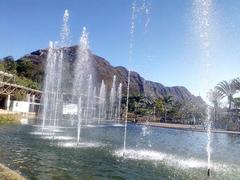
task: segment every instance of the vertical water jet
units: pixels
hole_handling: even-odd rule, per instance
[[[105,118],[105,108],[106,98],[105,100],[106,96],[106,89],[105,84],[103,79],[102,81],[99,94],[98,103],[98,112],[99,110],[98,114],[99,118],[98,116],[98,124],[100,123],[101,119]]]
[[[135,27],[135,16],[136,4],[136,0],[135,0],[132,5],[132,13],[131,20],[130,31],[130,35],[129,52],[129,63],[132,62],[133,46],[134,37]],[[128,70],[128,74],[127,87],[127,98],[126,103],[125,118],[124,135],[124,136],[123,153],[125,154],[126,149],[126,145],[127,129],[128,112],[129,95],[130,88],[130,84],[131,70],[129,66]]]
[[[79,45],[77,51],[77,57],[75,62],[74,63],[74,71],[72,95],[72,103],[75,103],[79,97],[81,97],[83,116],[84,120],[85,118],[85,123],[87,123],[88,116],[88,112],[90,104],[89,104],[91,93],[91,87],[92,76],[89,74],[92,74],[91,65],[89,56],[89,47],[88,34],[86,28],[87,27],[83,27],[82,33],[80,39]],[[84,86],[88,83],[88,87]]]
[[[91,105],[92,103],[91,108],[91,117],[94,121],[95,116],[96,104],[96,87],[93,88],[92,100]]]
[[[204,66],[204,81],[205,87],[206,89],[210,89],[209,81],[210,77],[209,78],[210,70],[210,63],[211,59],[210,54],[210,42],[211,22],[210,23],[211,16],[212,4],[212,0],[195,0],[193,9],[194,11],[194,20],[195,20],[194,24],[197,31],[197,33],[199,37],[199,42],[202,52],[202,63]],[[211,162],[211,121],[210,108],[208,104],[207,107],[207,112],[206,110],[207,117],[206,121],[207,125],[207,143],[206,148],[207,156],[208,168],[207,172],[208,176],[210,176]]]
[[[110,120],[113,120],[114,118],[115,103],[116,99],[116,76],[114,75],[113,77],[111,90],[110,95]]]
[[[92,75],[90,75],[88,79],[88,83],[87,94],[86,109],[86,111],[85,124],[88,124],[89,110],[90,107],[89,107],[91,103],[90,100],[91,102],[91,96],[92,98],[91,94],[92,88]]]
[[[63,66],[64,50],[63,46],[64,48],[67,44],[68,46],[70,30],[68,25],[69,15],[68,10],[65,10],[63,18],[63,24],[60,35],[61,37],[60,46],[56,41],[55,43],[51,42],[49,44],[48,54],[46,62],[45,73],[44,81],[43,100],[43,107],[42,120],[43,118],[42,127],[42,131],[43,131],[46,125],[46,121],[49,121],[48,125],[52,127],[53,137],[55,128],[58,123],[58,120],[62,114],[62,112],[60,108],[61,107],[59,103],[61,102],[62,92],[62,70]]]
[[[121,108],[122,94],[122,83],[120,83],[118,89],[118,108],[117,113],[118,111],[118,118],[117,116],[118,122],[119,123],[120,123],[121,115]]]
[[[82,107],[81,102],[82,104],[81,100],[81,96],[78,100],[78,114],[77,112],[78,118],[78,124],[77,139],[77,143],[81,142],[80,141],[81,126],[81,125],[82,121],[81,123],[82,117],[81,118],[82,114]]]

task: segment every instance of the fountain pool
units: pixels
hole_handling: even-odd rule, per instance
[[[171,129],[166,129],[149,126],[151,133],[147,136],[151,141],[151,148],[146,145],[139,137],[144,129],[142,125],[128,125],[127,148],[123,158],[122,138],[124,131],[124,126],[114,126],[111,124],[102,123],[101,125],[89,126],[83,126],[81,130],[81,142],[77,146],[77,128],[69,127],[60,127],[56,128],[55,136],[53,140],[51,134],[46,133],[42,134],[40,125],[4,125],[0,126],[0,147],[1,151],[0,156],[0,161],[12,168],[18,170],[25,176],[30,179],[52,179],[56,178],[71,179],[87,178],[98,179],[175,179],[207,179],[206,169],[208,165],[205,150],[205,146],[207,139],[205,132],[195,132]],[[238,135],[222,134],[212,134],[212,163],[211,178],[230,179],[240,179],[240,162],[239,155],[240,141]]]

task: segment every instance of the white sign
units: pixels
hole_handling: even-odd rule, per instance
[[[63,107],[63,114],[77,115],[77,104],[64,104]]]
[[[28,113],[29,111],[29,107],[30,103],[29,102],[21,101],[13,101],[13,105],[12,110],[13,112],[17,112]]]

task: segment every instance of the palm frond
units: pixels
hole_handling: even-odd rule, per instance
[[[234,87],[238,90],[240,90],[240,78],[236,78],[232,80],[232,83]]]
[[[217,91],[215,90],[210,90],[210,92],[208,94],[209,101],[213,103],[218,103],[223,97],[223,95]]]
[[[225,81],[222,81],[216,85],[218,86],[215,87],[215,89],[219,94],[221,97],[222,98],[234,95],[236,92],[236,88],[233,82],[234,81],[229,82],[224,80]]]

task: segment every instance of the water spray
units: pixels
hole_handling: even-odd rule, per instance
[[[197,32],[198,38],[199,36],[199,41],[202,52],[203,57],[202,58],[202,63],[204,66],[204,73],[205,77],[204,79],[205,87],[209,87],[209,80],[210,60],[210,42],[211,20],[212,0],[195,0],[194,3],[194,20],[197,22],[194,22]],[[211,117],[210,108],[211,107],[207,106],[207,143],[206,147],[207,157],[207,165],[208,163],[207,175],[210,176],[211,158]]]

